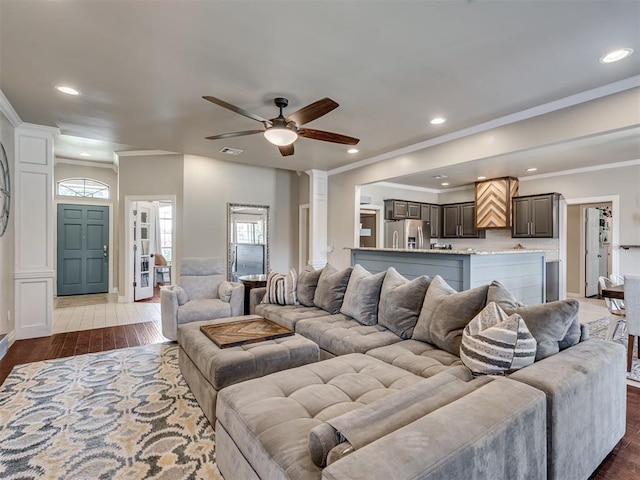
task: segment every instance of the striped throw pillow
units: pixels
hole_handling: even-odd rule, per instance
[[[296,294],[297,278],[296,270],[292,269],[287,275],[281,274],[274,271],[270,270],[267,277],[266,288],[266,292],[264,297],[262,303],[285,305],[299,305]]]
[[[535,340],[521,316],[517,314],[509,316],[494,302],[490,302],[465,328],[463,332],[460,350],[460,358],[466,366],[476,374],[501,374],[514,371],[534,363],[537,345]]]

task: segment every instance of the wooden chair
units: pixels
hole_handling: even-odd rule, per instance
[[[627,363],[627,371],[631,370],[635,339],[638,338],[638,347],[639,345],[638,355],[640,358],[640,274],[624,275],[624,293],[626,308],[626,318],[628,338]]]

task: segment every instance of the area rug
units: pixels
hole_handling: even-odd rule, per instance
[[[113,294],[103,293],[98,294],[76,295],[56,297],[55,308],[65,308],[81,306],[86,306],[104,304],[108,303],[112,300]]]
[[[0,479],[222,479],[215,464],[214,433],[178,370],[178,348],[176,344],[157,344],[20,365],[15,368],[0,389]]]
[[[608,317],[589,323],[588,325],[590,338],[594,338],[604,340],[606,335],[610,320],[610,318]],[[634,352],[631,371],[627,373],[627,378],[640,383],[640,360],[638,359],[637,348],[637,342],[634,342]],[[622,345],[627,349],[628,337],[625,330],[620,325],[613,340],[613,341]]]

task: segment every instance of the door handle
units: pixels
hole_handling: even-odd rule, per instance
[[[103,245],[103,256],[106,257],[108,256],[108,245],[104,244],[106,245]]]

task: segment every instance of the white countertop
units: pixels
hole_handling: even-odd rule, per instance
[[[367,251],[393,252],[404,253],[444,254],[452,255],[481,255],[504,254],[535,253],[546,253],[545,250],[510,249],[506,250],[481,250],[475,249],[453,250],[425,249],[402,249],[386,248],[346,247],[352,250]]]

